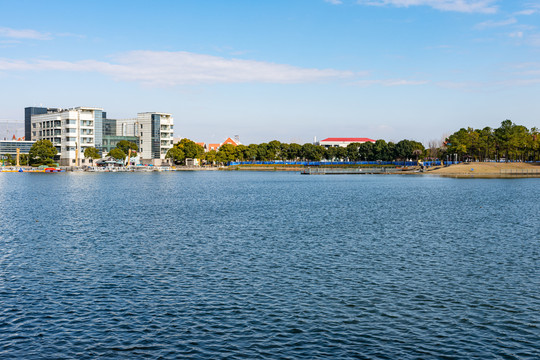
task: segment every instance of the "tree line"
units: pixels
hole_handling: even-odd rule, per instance
[[[426,149],[422,143],[407,139],[394,143],[379,139],[374,142],[352,143],[345,147],[325,147],[308,143],[302,145],[295,143],[284,143],[274,140],[267,143],[244,145],[225,144],[218,149],[205,152],[203,147],[186,138],[177,143],[167,152],[166,157],[179,164],[190,158],[201,160],[209,164],[226,163],[233,161],[273,161],[277,160],[298,161],[381,161],[433,159],[454,159],[456,155],[460,161],[510,160],[531,161],[540,161],[540,130],[535,127],[529,129],[522,125],[518,125],[509,120],[504,120],[499,128],[486,127],[482,129],[462,128],[444,139],[439,144],[431,142]],[[20,165],[30,165],[53,164],[57,150],[49,140],[40,140],[33,145],[28,156],[21,154]],[[124,159],[131,149],[133,157],[139,149],[135,143],[123,140],[106,155],[119,159]],[[101,157],[100,150],[93,148],[87,148],[84,153],[85,157],[96,159]],[[8,156],[7,163],[15,163],[13,156]]]
[[[182,163],[187,158],[197,158],[210,164],[217,163],[227,163],[233,161],[273,161],[277,160],[288,161],[308,161],[335,160],[358,161],[384,161],[417,159],[424,154],[425,148],[421,143],[411,140],[402,140],[398,143],[388,142],[384,140],[378,140],[374,143],[369,142],[363,143],[352,143],[345,147],[333,147],[327,148],[323,146],[307,143],[302,145],[294,143],[284,143],[274,140],[267,143],[244,145],[223,144],[217,151],[213,150],[205,152],[203,147],[188,139],[183,139],[167,152],[166,158],[171,158],[177,163]]]
[[[526,126],[514,124],[510,119],[502,122],[500,127],[493,129],[489,127],[481,129],[474,129],[470,127],[460,129],[448,137],[442,147],[439,149],[438,154],[441,158],[447,155],[457,154],[458,159],[465,161],[503,160],[535,161],[540,160],[540,133],[538,128],[534,127],[529,130]]]

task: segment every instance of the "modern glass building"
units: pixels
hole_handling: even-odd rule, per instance
[[[0,140],[0,155],[17,155],[17,148],[19,148],[21,154],[28,154],[31,148],[35,141],[26,141],[6,140]]]

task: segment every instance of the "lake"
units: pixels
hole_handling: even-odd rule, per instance
[[[43,358],[87,359],[91,358],[296,359],[364,359],[473,358],[536,359],[540,357],[540,179],[456,179],[424,176],[380,175],[301,176],[297,173],[271,172],[200,172],[158,173],[68,173],[56,174],[0,173],[0,359]]]

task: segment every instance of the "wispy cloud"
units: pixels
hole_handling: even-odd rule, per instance
[[[375,79],[371,80],[362,80],[355,83],[362,86],[378,85],[387,87],[400,86],[405,86],[424,85],[429,83],[429,81],[421,80],[394,79]]]
[[[251,60],[235,59],[185,52],[147,51],[132,51],[113,56],[111,62],[92,60],[75,61],[45,60],[25,61],[5,59],[0,59],[0,70],[21,71],[66,71],[95,72],[105,74],[119,81],[130,81],[137,82],[150,86],[173,86],[185,84],[222,83],[277,83],[284,84],[313,82],[354,77],[357,73],[332,69],[303,68],[290,65]]]
[[[341,0],[323,0],[326,2],[334,5],[338,5],[343,4],[343,1]]]
[[[510,33],[507,35],[512,38],[523,38],[523,34],[524,35],[522,31],[518,31]]]
[[[363,5],[380,6],[385,6],[389,5],[399,7],[422,6],[428,6],[441,11],[451,11],[469,13],[495,13],[499,10],[494,4],[496,0],[358,0],[358,3]]]
[[[534,9],[528,9],[520,11],[513,13],[516,15],[532,15],[538,12],[538,10]]]
[[[4,38],[21,39],[47,40],[53,39],[49,33],[45,33],[30,29],[15,29],[4,27],[0,27],[0,37]]]
[[[490,20],[480,23],[475,26],[475,28],[480,29],[485,29],[490,28],[501,27],[511,25],[517,23],[517,19],[512,17],[505,20],[498,21]]]

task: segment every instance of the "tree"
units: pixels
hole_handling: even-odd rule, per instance
[[[236,160],[236,146],[235,146],[231,144],[223,144],[219,149],[217,153],[216,160],[222,163],[228,163],[228,162]]]
[[[336,149],[336,153],[335,157],[340,160],[344,161],[347,157],[347,148],[343,147],[338,147],[334,149]]]
[[[379,139],[381,140],[376,140],[375,144],[373,146],[373,152],[374,160],[378,160],[387,161],[392,159],[389,159],[388,146],[385,140]]]
[[[207,163],[209,163],[213,165],[216,161],[217,156],[217,152],[215,150],[211,150],[206,153],[206,159]]]
[[[249,149],[247,146],[243,145],[237,145],[235,149],[236,154],[236,158],[240,161],[250,160],[249,153]]]
[[[289,160],[296,160],[301,157],[302,146],[296,143],[291,143],[288,147],[286,157]]]
[[[307,144],[302,145],[302,157],[307,160],[310,161],[320,161],[325,151],[325,147],[321,146],[314,145],[310,143],[305,143]]]
[[[32,146],[29,152],[29,160],[31,165],[50,164],[54,162],[53,158],[57,153],[57,149],[53,145],[51,141],[47,140],[37,140]]]
[[[126,158],[126,154],[120,149],[118,148],[114,148],[106,155],[114,158],[117,160],[123,160]]]
[[[135,157],[138,150],[138,146],[133,142],[131,142],[127,140],[122,140],[117,143],[116,147],[121,150],[126,154],[128,154],[130,149],[132,150],[132,157]],[[135,154],[134,156],[133,155],[134,154]]]
[[[349,143],[346,148],[347,154],[347,158],[351,161],[358,161],[360,158],[359,151],[358,151],[360,143]]]
[[[84,150],[84,157],[87,158],[93,159],[97,159],[101,158],[101,157],[99,152],[100,151],[93,147],[89,147]]]
[[[373,150],[374,144],[370,142],[363,142],[365,143],[360,143],[358,147],[358,153],[361,161],[362,160],[367,161],[371,161],[375,160],[374,158],[374,154]]]
[[[181,149],[177,147],[173,147],[167,151],[165,158],[169,159],[169,158],[173,160],[175,164],[176,163],[180,163],[184,161],[185,159],[185,155],[182,149]]]
[[[204,148],[200,145],[197,144],[193,141],[189,139],[185,138],[184,137],[181,141],[174,145],[176,147],[180,149],[184,152],[186,158],[200,159],[204,157],[205,151],[204,153]]]

